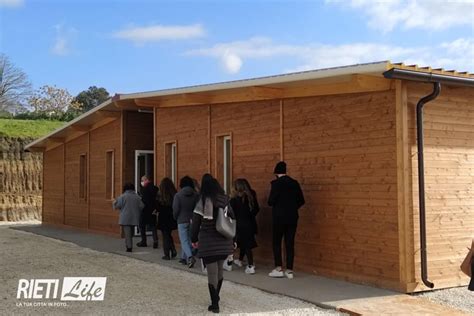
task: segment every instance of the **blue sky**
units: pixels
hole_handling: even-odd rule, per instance
[[[92,85],[105,87],[111,94],[144,91],[248,78],[287,72],[385,60],[474,72],[474,0],[449,1],[445,0],[392,0],[380,1],[358,0],[282,1],[100,1],[66,1],[0,0],[0,53],[6,54],[14,64],[27,73],[35,88],[47,84],[65,88],[74,95]]]

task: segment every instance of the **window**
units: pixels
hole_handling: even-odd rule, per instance
[[[108,201],[114,199],[114,152],[115,151],[111,150],[106,152],[106,163],[105,178],[106,184],[105,197]]]
[[[82,199],[86,199],[87,191],[87,155],[85,154],[81,154],[80,156],[79,169],[79,198]]]
[[[165,176],[169,178],[176,184],[177,176],[177,146],[176,142],[167,142],[169,143],[165,143]]]
[[[217,136],[216,141],[216,174],[217,178],[222,185],[226,193],[230,193],[232,182],[232,143],[230,135],[224,135],[222,136]]]

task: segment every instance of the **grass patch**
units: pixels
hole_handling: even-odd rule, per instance
[[[0,136],[15,137],[25,137],[38,138],[47,134],[67,123],[61,121],[39,120],[29,120],[7,119],[0,119]]]

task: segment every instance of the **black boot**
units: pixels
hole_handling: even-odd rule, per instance
[[[220,293],[223,281],[223,279],[220,279],[218,282],[217,289],[217,293],[220,300]]]
[[[209,292],[211,299],[211,304],[208,308],[208,311],[210,311],[214,313],[219,313],[219,296],[217,290],[212,284],[208,284]]]

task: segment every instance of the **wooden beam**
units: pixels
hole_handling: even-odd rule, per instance
[[[397,155],[397,184],[398,218],[399,261],[400,287],[401,291],[409,291],[415,281],[414,253],[413,226],[410,225],[412,214],[409,201],[410,192],[409,191],[409,151],[408,128],[408,120],[407,89],[406,84],[400,80],[395,80],[395,88],[396,133]]]
[[[214,96],[210,94],[206,93],[207,94],[199,93],[191,93],[193,94],[187,93],[189,94],[182,94],[164,97],[158,101],[155,101],[154,106],[165,107],[187,106],[191,105],[202,105],[216,103],[213,100]]]
[[[353,75],[350,81],[322,84],[315,84],[285,89],[285,98],[331,95],[368,92],[385,91],[392,89],[392,82],[388,79],[371,76],[357,75]]]
[[[103,119],[102,120],[95,123],[90,127],[90,131],[91,131],[98,128],[103,126],[121,117],[121,112],[117,112],[118,115],[116,116],[111,117],[107,117]]]
[[[371,76],[367,75],[350,75],[331,80],[309,81],[283,88],[279,88],[263,86],[253,86],[224,91],[209,91],[201,93],[188,93],[143,99],[134,99],[135,105],[145,107],[172,107],[211,104],[244,102],[301,97],[343,94],[365,92],[384,91],[394,89],[393,81],[382,77]]]
[[[94,115],[100,118],[113,118],[115,119],[120,117],[121,113],[120,111],[98,111],[94,113]]]
[[[74,132],[68,135],[65,140],[66,143],[72,141],[72,140],[77,138],[81,136],[86,134],[88,132],[86,131],[76,131],[78,132]]]
[[[359,88],[360,89],[364,91],[382,91],[386,90],[395,89],[394,82],[394,81],[381,77],[372,76],[368,75],[354,75],[356,81],[357,81]]]
[[[134,104],[135,102],[136,106],[145,107],[153,107],[157,106],[159,101],[156,101],[144,99],[134,99]]]
[[[61,144],[64,143],[65,139],[66,138],[58,137],[50,137],[46,140],[48,140],[48,142],[53,143],[57,143]]]
[[[283,98],[284,96],[284,89],[279,88],[275,88],[259,86],[249,87],[251,93],[255,99],[276,99]]]
[[[64,144],[62,143],[50,143],[48,142],[46,146],[45,151],[48,151],[60,146]]]
[[[72,125],[68,128],[75,132],[85,132],[89,131],[90,127],[89,125]]]

